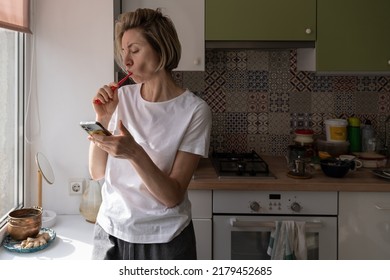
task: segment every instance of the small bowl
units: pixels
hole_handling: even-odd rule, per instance
[[[320,162],[321,168],[324,174],[330,177],[339,178],[341,178],[345,176],[349,171],[354,169],[355,167],[355,162],[353,161],[342,160],[334,158],[326,158],[328,159],[324,159],[320,160]]]
[[[38,207],[36,208],[24,208],[13,211],[9,213],[8,218],[7,230],[12,239],[18,241],[27,239],[29,237],[35,237],[39,232],[41,228],[42,224],[42,209]]]
[[[42,215],[42,227],[45,228],[51,228],[56,222],[57,215],[54,211],[48,210],[43,210]]]

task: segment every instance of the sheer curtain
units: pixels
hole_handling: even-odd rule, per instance
[[[15,168],[17,164],[15,156],[17,146],[16,144],[17,122],[16,118],[17,86],[17,81],[15,76],[17,56],[16,47],[16,32],[11,31],[4,29],[0,29],[0,41],[1,45],[0,52],[0,219],[11,209],[15,207],[15,189],[16,183]]]
[[[23,91],[21,79],[23,79],[23,67],[25,58],[23,54],[24,44],[24,37],[23,33],[31,33],[29,20],[30,6],[30,0],[0,0],[0,108],[0,231],[8,211],[20,206],[22,199],[20,195],[23,188],[23,181],[19,179],[24,170],[19,167],[23,167],[23,153],[20,142],[20,126],[22,125],[21,118],[22,114],[20,109],[23,101]]]
[[[29,18],[30,0],[0,0],[0,27],[3,28],[26,33],[31,33],[30,26]]]

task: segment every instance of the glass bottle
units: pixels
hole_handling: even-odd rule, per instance
[[[362,151],[365,152],[371,152],[375,151],[375,133],[372,125],[370,120],[366,120],[364,125],[362,128]]]

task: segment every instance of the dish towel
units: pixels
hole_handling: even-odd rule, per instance
[[[294,259],[299,260],[307,260],[306,234],[305,230],[306,224],[304,221],[275,221],[275,229],[271,232],[270,241],[267,251],[267,255],[271,256],[271,260],[290,260]]]

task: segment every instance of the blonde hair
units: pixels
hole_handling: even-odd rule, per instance
[[[163,15],[160,8],[155,10],[146,8],[140,8],[134,11],[121,14],[115,24],[115,57],[116,61],[121,68],[125,70],[125,65],[123,65],[122,51],[122,38],[125,32],[130,29],[136,29],[140,30],[147,41],[157,53],[160,58],[160,63],[156,70],[156,71],[164,69],[170,72],[177,67],[181,57],[181,45],[174,25],[172,21],[169,17]]]

